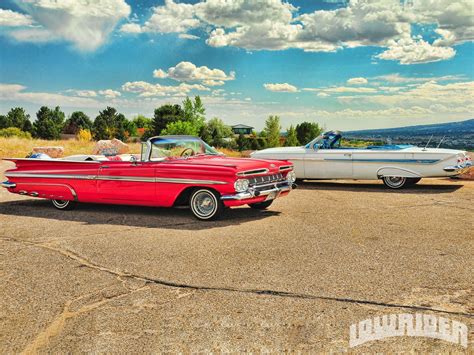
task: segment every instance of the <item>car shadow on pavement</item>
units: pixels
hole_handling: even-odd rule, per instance
[[[447,184],[418,184],[397,190],[394,190],[387,187],[382,183],[376,182],[364,182],[342,181],[337,182],[328,180],[324,181],[312,180],[307,180],[298,183],[298,189],[307,190],[327,190],[340,191],[363,192],[394,193],[392,192],[407,194],[429,194],[452,193],[463,187],[463,185],[456,184],[456,185],[445,183]]]
[[[187,208],[163,208],[136,206],[93,204],[79,203],[74,210],[62,211],[55,209],[48,200],[27,199],[4,202],[0,202],[0,215],[42,218],[54,220],[77,222],[93,225],[120,225],[132,227],[159,228],[181,230],[199,230],[216,228],[233,225],[238,225],[279,215],[281,212],[269,210],[257,210],[249,208],[239,208],[227,209],[218,221],[200,221],[193,217],[191,211]]]

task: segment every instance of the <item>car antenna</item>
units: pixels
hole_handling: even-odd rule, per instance
[[[438,149],[444,140],[445,136],[443,136],[438,145],[437,147]]]
[[[433,136],[432,134],[430,138],[423,149],[425,151],[428,146],[430,142],[433,137]]]

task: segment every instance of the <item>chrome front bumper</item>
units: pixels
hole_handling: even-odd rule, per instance
[[[4,181],[6,182],[2,182],[1,185],[2,187],[7,188],[15,188],[16,186],[16,184],[9,181]]]
[[[462,165],[450,166],[444,168],[443,170],[446,172],[448,172],[458,174],[462,174],[468,171],[472,166],[473,165],[472,162],[469,161]]]
[[[221,196],[221,200],[242,200],[254,198],[256,197],[267,196],[275,193],[277,198],[282,192],[287,192],[291,190],[297,186],[294,184],[291,185],[287,183],[285,184],[281,184],[280,186],[276,186],[265,190],[258,191],[252,188],[245,192],[238,193],[233,195],[225,195]]]

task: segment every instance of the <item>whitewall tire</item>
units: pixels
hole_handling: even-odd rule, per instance
[[[60,210],[70,210],[74,208],[76,204],[76,202],[75,201],[63,200],[51,200],[52,203],[54,207]]]
[[[221,200],[219,195],[215,192],[209,189],[198,189],[191,194],[190,201],[189,205],[193,214],[197,219],[202,220],[214,220],[220,217],[224,209],[224,206]]]
[[[392,189],[400,189],[404,187],[408,184],[408,179],[404,177],[387,176],[382,178],[383,181],[385,185],[386,186]]]

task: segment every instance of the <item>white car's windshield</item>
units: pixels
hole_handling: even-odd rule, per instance
[[[341,144],[342,135],[341,132],[337,131],[331,131],[322,134],[311,142],[307,144],[306,148],[313,149],[332,149],[339,148]]]
[[[151,151],[150,160],[162,160],[168,158],[185,158],[198,155],[217,155],[221,154],[197,137],[179,136],[172,136],[166,137],[157,137],[151,141]]]

